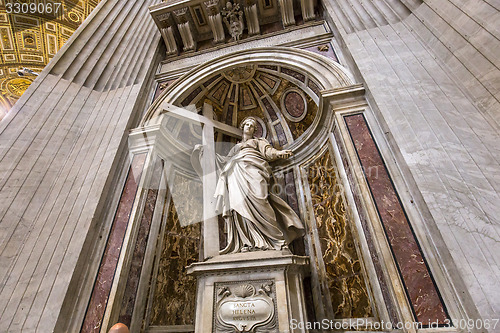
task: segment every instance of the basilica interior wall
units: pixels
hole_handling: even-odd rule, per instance
[[[356,111],[364,114],[389,171],[388,181],[393,181],[434,276],[452,315],[475,316],[476,309],[483,318],[491,318],[500,311],[499,228],[498,192],[500,180],[495,173],[499,168],[498,127],[498,54],[498,41],[494,24],[499,12],[491,3],[455,0],[413,0],[366,2],[351,0],[325,0],[323,4],[326,23],[318,21],[244,42],[188,54],[160,63],[154,84],[151,73],[165,52],[157,49],[160,37],[145,5],[131,1],[110,0],[82,27],[24,95],[0,126],[0,183],[2,190],[0,237],[0,281],[0,326],[10,331],[35,330],[78,331],[84,318],[115,213],[122,203],[133,205],[133,199],[119,194],[125,185],[129,161],[126,156],[128,130],[137,126],[141,114],[151,101],[156,82],[168,85],[193,66],[246,49],[275,45],[307,48],[336,60],[353,71],[357,83],[365,83],[367,103]],[[329,305],[338,318],[372,317],[384,304],[375,283],[384,273],[374,273],[369,258],[360,228],[353,228],[356,205],[338,196],[317,199],[313,216],[318,217],[321,240],[317,258],[329,271],[324,288],[333,294]],[[193,308],[183,308],[181,302],[168,303],[157,294],[149,294],[148,304],[159,304],[148,314],[151,325],[192,325]],[[182,248],[177,246],[182,240],[199,234],[199,230],[179,232],[172,205],[160,235],[135,235],[143,251],[148,238],[158,238],[166,257]],[[189,253],[160,267],[156,266],[154,289],[165,290],[198,254],[193,241]],[[326,170],[332,165],[342,172],[341,158],[330,151],[313,162]],[[123,269],[126,283],[137,288],[140,263],[132,261]],[[309,185],[327,184],[326,194],[331,194],[336,179],[309,173]],[[335,235],[324,223],[333,217],[340,221],[340,235]],[[284,176],[298,183],[301,176],[298,167]],[[130,321],[132,311],[126,303],[120,316]],[[320,207],[324,200],[334,215],[323,214]],[[285,198],[298,213],[298,198]],[[146,206],[150,213],[156,196],[155,191]],[[191,299],[193,294],[181,290],[179,298]],[[329,142],[348,140],[345,132]],[[160,223],[151,216],[144,224]],[[328,45],[325,51],[317,51],[320,44]],[[353,260],[348,264],[342,261],[345,256]],[[172,319],[179,312],[182,322]],[[342,250],[333,255],[336,245]],[[128,215],[120,220],[127,224]]]
[[[142,86],[151,84],[151,68],[154,68],[159,38],[156,34],[145,4],[128,1],[109,1],[92,14],[92,21],[84,23],[25,93],[0,126],[0,173],[1,185],[0,268],[0,330],[9,332],[30,331],[77,331],[63,327],[71,316],[85,311],[85,307],[76,310],[73,307],[83,281],[77,281],[70,285],[71,278],[79,279],[95,275],[96,267],[91,259],[94,251],[103,251],[103,239],[110,225],[102,222],[108,205],[118,204],[109,195],[110,187],[123,185],[124,177],[120,178],[124,153],[128,155],[126,129],[139,120],[146,99]],[[58,318],[63,322],[63,326],[54,329]],[[141,39],[130,38],[139,32],[143,35]]]
[[[448,278],[454,281],[458,293],[469,292],[474,304],[463,303],[467,306],[476,307],[483,318],[494,318],[500,311],[499,259],[498,255],[500,234],[498,205],[500,181],[495,170],[499,169],[498,129],[500,106],[498,99],[498,32],[492,25],[499,16],[498,9],[491,1],[400,1],[407,9],[401,12],[399,5],[393,8],[398,17],[392,17],[381,9],[358,10],[357,20],[348,21],[346,1],[328,1],[325,6],[331,17],[331,25],[338,31],[339,43],[344,46],[345,63],[349,65],[366,85],[368,98],[375,115],[371,124],[381,128],[378,138],[379,145],[386,141],[390,144],[384,148],[387,155],[402,165],[392,168],[396,174],[400,172],[410,189],[404,200],[414,218],[415,231],[439,250],[429,254],[440,259]],[[382,1],[378,5],[387,9],[384,5],[398,2]]]

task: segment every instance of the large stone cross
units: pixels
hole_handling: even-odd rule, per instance
[[[202,144],[204,149],[201,162],[203,173],[202,181],[203,183],[203,256],[205,260],[219,254],[219,235],[218,218],[215,212],[215,204],[214,191],[217,186],[215,145],[214,134],[215,130],[227,135],[238,138],[242,137],[242,130],[213,119],[213,108],[209,103],[204,103],[202,111],[202,116],[194,112],[169,104],[164,107],[165,112],[167,112],[169,116],[173,116],[183,120],[188,120],[202,125]]]

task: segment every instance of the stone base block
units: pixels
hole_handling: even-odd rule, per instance
[[[306,315],[302,279],[309,266],[309,258],[294,255],[287,251],[258,251],[218,256],[206,261],[190,265],[187,269],[188,273],[197,276],[197,301],[195,333],[219,333],[242,332],[269,333],[302,332],[302,330],[291,330],[290,323],[292,319],[302,322],[306,321]]]

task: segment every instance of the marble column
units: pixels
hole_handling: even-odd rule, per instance
[[[135,219],[134,211],[138,208],[142,194],[139,187],[142,181],[143,170],[148,152],[140,152],[133,155],[131,164],[125,184],[120,197],[120,201],[116,211],[104,253],[94,285],[92,294],[80,332],[95,332],[95,327],[107,326],[109,322],[109,316],[105,316],[106,312],[109,312],[112,307],[114,297],[117,293],[112,291],[119,281],[115,277],[120,276],[120,260],[124,255],[122,249],[127,248],[126,240],[129,231]]]
[[[385,233],[400,274],[402,283],[412,308],[415,321],[421,323],[424,328],[428,327],[431,323],[445,325],[449,319],[446,307],[443,303],[440,294],[419,243],[417,239],[393,182],[365,119],[361,113],[344,116],[345,122],[358,156]]]

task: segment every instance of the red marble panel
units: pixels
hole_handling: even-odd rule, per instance
[[[308,87],[318,96],[322,95],[320,93],[320,89],[316,84],[314,81],[310,80],[308,82]]]
[[[278,118],[271,104],[271,103],[267,97],[262,99],[262,103],[264,104],[265,108],[268,113],[269,116],[272,120],[273,121],[277,120]]]
[[[273,65],[260,65],[257,67],[262,68],[268,69],[270,70],[277,71],[278,67],[277,69],[277,66]]]
[[[281,72],[294,78],[302,82],[305,82],[305,75],[294,70],[288,68],[282,67]]]
[[[203,83],[204,86],[207,87],[219,78],[220,78],[221,75],[219,74],[213,76]]]
[[[294,91],[291,91],[286,94],[284,101],[285,107],[287,112],[292,116],[298,118],[305,112],[305,105],[304,100],[300,94]]]
[[[392,181],[371,133],[362,113],[344,117],[359,158],[372,195],[403,282],[407,296],[410,301],[416,321],[420,322],[424,327],[436,322],[445,326],[445,321],[448,317],[447,313],[427,264]]]
[[[202,88],[198,86],[198,87],[189,94],[181,103],[182,106],[186,106],[190,105],[192,101],[193,101],[196,96],[202,92]]]
[[[143,264],[146,248],[148,242],[153,215],[155,208],[163,165],[163,161],[157,161],[155,167],[153,176],[151,181],[151,185],[148,190],[146,201],[142,215],[131,264],[128,275],[125,290],[118,322],[125,324],[130,327],[131,320],[137,295],[138,287],[141,275],[141,271]]]
[[[91,298],[87,309],[82,327],[80,332],[99,332],[108,300],[124,238],[128,226],[131,210],[134,203],[145,160],[147,155],[145,152],[134,156],[131,164],[118,207],[116,211],[105,249],[94,285]]]
[[[375,246],[369,225],[368,216],[365,215],[362,209],[360,209],[359,214],[365,237],[375,269],[379,284],[387,310],[389,314],[390,320],[393,325],[396,325],[398,321],[398,317],[396,307],[392,299],[390,289],[388,285],[388,281],[384,278],[383,267]],[[338,145],[341,154],[342,162],[346,170],[347,176],[352,188],[356,188],[356,183],[353,177],[353,173],[347,158],[347,154],[342,145]],[[353,190],[353,196],[356,207],[363,207],[362,200],[359,192]],[[337,128],[334,132],[335,139],[340,142],[341,138],[341,135]]]
[[[169,80],[158,83],[154,96],[153,100],[154,102],[164,90],[174,82],[177,80],[175,79],[171,79],[173,80]]]

